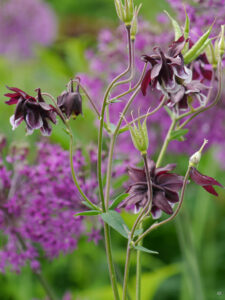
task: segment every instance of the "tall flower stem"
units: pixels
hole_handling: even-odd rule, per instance
[[[136,300],[141,300],[141,251],[139,250],[137,250],[136,259]],[[142,243],[142,241],[140,241],[138,245],[141,245]]]
[[[158,168],[161,164],[168,147],[170,140],[171,134],[173,131],[176,125],[177,120],[175,117],[172,121],[171,125],[167,133],[167,135],[165,139],[159,155],[156,163],[156,168]]]
[[[136,221],[132,228],[128,242],[126,259],[124,275],[123,292],[123,300],[126,300],[127,296],[127,290],[129,273],[130,259],[131,250],[130,245],[131,241],[132,241],[135,230],[140,222],[143,216],[150,210],[151,210],[153,194],[152,193],[152,184],[150,176],[150,174],[148,166],[147,156],[148,155],[144,154],[142,156],[143,158],[146,176],[147,180],[148,188],[148,200],[146,204]],[[140,270],[140,259],[139,261],[139,272]],[[140,258],[140,252],[139,254],[139,260]],[[138,273],[138,276],[140,276],[140,273]],[[140,285],[137,287],[140,289]],[[140,290],[137,292],[140,294]]]

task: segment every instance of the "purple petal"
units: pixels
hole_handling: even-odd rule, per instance
[[[214,186],[209,185],[207,186],[203,186],[203,187],[205,190],[213,195],[218,196],[218,194],[213,187]]]
[[[147,88],[151,81],[151,70],[148,70],[145,75],[143,80],[141,84],[141,90],[144,96],[146,96],[146,94]]]
[[[28,109],[27,112],[26,118],[26,122],[29,127],[33,129],[38,129],[42,127],[43,125],[43,121],[41,117],[40,113],[33,110]]]
[[[172,208],[165,197],[164,193],[160,192],[159,192],[154,196],[153,201],[154,205],[168,214],[172,214],[173,212]]]
[[[186,43],[186,41],[184,37],[185,36],[181,36],[178,40],[173,42],[169,47],[168,55],[172,57],[175,57],[180,54]]]
[[[220,184],[220,183],[213,178],[202,174],[198,171],[197,170],[196,168],[192,167],[191,170],[190,174],[190,178],[197,184],[201,186],[216,185],[222,187],[224,186]]]

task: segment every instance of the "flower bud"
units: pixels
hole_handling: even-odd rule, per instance
[[[208,140],[204,139],[203,145],[201,146],[200,150],[195,153],[190,157],[189,161],[189,165],[190,167],[194,167],[198,165],[201,159],[202,152],[205,146],[208,142]]]
[[[138,126],[136,126],[135,122],[133,126],[131,126],[131,125],[127,123],[127,124],[129,128],[132,140],[133,143],[136,149],[141,152],[142,155],[147,153],[148,148],[149,144],[149,141],[147,127],[146,123],[147,119],[146,117],[142,124],[141,123],[139,119],[138,122]]]
[[[209,62],[215,70],[217,67],[218,61],[216,57],[216,50],[215,52],[216,47],[215,48],[215,50],[211,41],[207,47],[206,47],[205,51],[207,58],[208,62]],[[218,46],[218,43],[216,43],[215,42],[215,47],[216,45],[217,44]]]
[[[218,42],[218,44],[219,54],[221,58],[223,57],[225,50],[225,40],[224,36],[225,32],[223,31],[225,31],[224,27],[225,25],[222,25],[221,28],[220,38]]]
[[[135,8],[134,7],[133,0],[125,0],[125,3],[123,4],[122,0],[114,0],[115,5],[117,13],[118,16],[121,21],[125,23],[126,26],[131,26],[132,21],[134,17]]]
[[[135,10],[133,19],[131,25],[131,40],[135,40],[137,32],[138,32],[138,14],[142,5],[141,3],[139,6],[140,7],[135,7]]]

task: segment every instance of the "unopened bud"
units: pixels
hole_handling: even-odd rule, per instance
[[[138,16],[140,9],[142,5],[141,3],[139,6],[140,7],[135,7],[135,10],[133,19],[131,25],[131,40],[135,40],[137,32],[138,32]]]
[[[214,69],[218,68],[217,67],[218,61],[216,57],[217,57],[216,53],[216,47],[214,49],[212,42],[210,42],[208,46],[207,46],[205,51],[207,58],[208,62],[211,64]],[[217,45],[218,47],[218,43],[217,43]],[[214,45],[216,46],[216,44]],[[219,48],[217,47],[217,49]]]
[[[122,0],[114,0],[115,5],[117,13],[118,16],[121,21],[125,23],[126,26],[131,26],[132,21],[134,16],[134,10],[135,12],[133,0],[125,0],[124,5]]]
[[[218,44],[219,54],[221,58],[223,57],[225,50],[225,39],[224,34],[225,34],[224,30],[225,32],[224,26],[225,28],[225,25],[222,25],[221,27],[220,38],[218,42]]]
[[[204,139],[204,141],[200,149],[190,157],[189,162],[189,166],[192,167],[197,166],[199,163],[201,159],[202,152],[205,146],[208,142],[208,140]]]
[[[147,153],[148,148],[149,144],[149,140],[148,136],[147,125],[146,126],[147,116],[141,125],[141,123],[139,119],[137,127],[136,125],[133,121],[134,125],[132,127],[131,124],[127,124],[129,128],[132,140],[133,143],[136,149],[141,152],[142,155]]]

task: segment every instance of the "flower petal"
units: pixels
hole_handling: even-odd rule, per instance
[[[27,125],[31,128],[34,129],[38,129],[42,127],[43,125],[43,121],[39,112],[34,110],[28,109],[27,108],[26,121]]]
[[[222,187],[224,186],[221,184],[213,178],[202,174],[198,171],[197,170],[196,168],[192,167],[191,170],[190,174],[190,178],[197,184],[201,186],[216,185]]]
[[[145,75],[142,81],[141,86],[141,90],[143,95],[146,96],[147,88],[148,86],[151,82],[151,70],[148,70]]]

